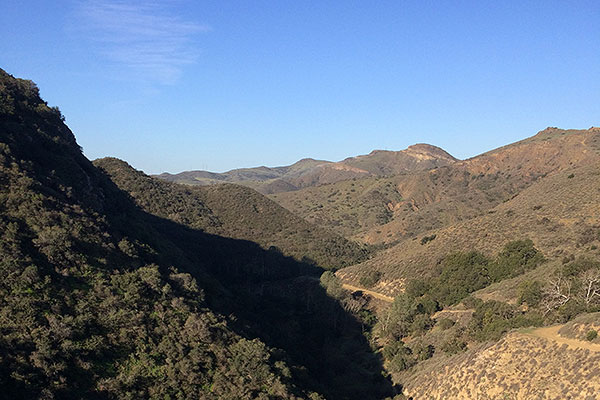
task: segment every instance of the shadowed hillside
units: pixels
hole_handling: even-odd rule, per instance
[[[212,398],[217,399],[284,398],[320,398],[317,391],[329,398],[381,398],[392,392],[389,382],[382,376],[380,363],[364,338],[361,325],[327,294],[317,280],[304,277],[319,272],[315,267],[250,242],[213,235],[144,211],[84,156],[58,110],[47,106],[32,82],[14,78],[0,70],[0,271],[4,278],[0,284],[0,387],[7,398],[98,398]],[[209,215],[198,220],[210,224],[213,218]]]
[[[341,268],[364,260],[368,254],[366,249],[324,229],[310,224],[258,193],[251,189],[236,185],[226,184],[203,187],[187,187],[155,179],[135,170],[126,163],[116,159],[106,158],[93,163],[108,173],[113,181],[123,190],[129,193],[139,206],[148,212],[213,234],[240,239],[252,240],[267,249],[273,246],[284,254],[309,263],[315,263],[326,268]]]

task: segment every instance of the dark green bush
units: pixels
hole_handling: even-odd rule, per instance
[[[542,291],[542,283],[538,281],[524,281],[519,285],[518,294],[518,304],[522,304],[526,303],[529,307],[537,307],[542,299],[543,296]]]
[[[512,241],[506,244],[504,248],[498,255],[494,261],[488,265],[489,276],[492,282],[497,282],[505,279],[514,277],[519,275],[538,266],[544,259],[543,255],[534,247],[533,242],[529,239]]]
[[[447,318],[442,318],[437,321],[437,326],[439,326],[441,330],[446,330],[450,328],[455,325],[455,321],[452,320]]]
[[[445,306],[455,304],[463,299],[473,292],[489,285],[490,281],[488,274],[487,267],[490,261],[487,257],[480,253],[475,251],[466,253],[457,252],[446,256],[441,263],[439,276],[435,279],[430,292],[432,296],[440,304]]]
[[[542,325],[544,321],[543,317],[538,312],[532,311],[525,313],[519,311],[517,307],[503,302],[495,301],[488,301],[481,304],[476,308],[469,326],[469,335],[479,341],[497,340],[506,332],[512,329],[517,328],[531,326],[538,326]]]
[[[361,277],[359,281],[361,286],[367,288],[373,287],[374,285],[378,283],[382,276],[381,272],[376,270],[371,270],[367,272],[362,276]]]
[[[435,350],[434,346],[430,344],[426,344],[419,342],[411,346],[411,349],[416,361],[422,361],[426,360],[430,358],[434,355]]]
[[[586,336],[586,340],[591,341],[595,340],[598,336],[598,332],[595,330],[591,330],[587,332]]]
[[[445,342],[441,345],[441,350],[450,355],[459,353],[460,352],[464,351],[467,349],[467,345],[465,341],[457,337],[453,337]]]
[[[425,236],[420,240],[420,244],[423,245],[427,244],[428,242],[432,241],[437,238],[436,234],[433,234],[429,236]]]

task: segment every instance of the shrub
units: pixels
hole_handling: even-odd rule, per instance
[[[409,335],[411,331],[411,325],[415,316],[418,312],[416,302],[411,298],[405,294],[401,294],[395,298],[391,306],[383,312],[383,314],[379,319],[379,325],[381,333],[384,336],[398,339]]]
[[[518,240],[507,243],[502,251],[498,255],[495,261],[489,265],[488,269],[490,278],[493,282],[497,282],[501,280],[514,277],[519,275],[538,266],[544,259],[543,255],[534,247],[533,242],[529,239]]]
[[[529,307],[536,307],[540,302],[542,298],[542,283],[536,280],[537,281],[524,281],[519,285],[519,289],[518,304],[526,303]]]
[[[431,289],[431,283],[423,279],[416,279],[409,281],[406,287],[405,292],[408,296],[415,298],[421,297]]]
[[[435,351],[434,345],[421,343],[420,342],[413,345],[411,349],[416,361],[423,361],[428,359],[432,357]]]
[[[394,341],[388,344],[383,348],[382,353],[385,359],[389,360],[393,359],[396,355],[401,354],[406,355],[411,354],[411,349],[405,346],[402,341],[398,340],[399,341]]]
[[[403,341],[395,341],[384,347],[382,354],[383,353],[384,358],[390,362],[389,367],[390,371],[395,372],[400,372],[411,367],[416,363],[412,355],[412,350],[404,345]]]
[[[436,234],[432,234],[434,235],[426,236],[425,236],[421,239],[420,244],[423,245],[427,244],[428,242],[432,241],[436,238]]]
[[[452,320],[447,318],[442,318],[438,320],[437,325],[438,326],[443,330],[446,330],[450,328],[455,325],[455,321]]]
[[[325,288],[328,295],[338,300],[343,298],[345,294],[342,284],[339,278],[331,271],[326,271],[321,275],[320,280],[321,286]]]
[[[429,315],[423,314],[419,314],[415,316],[413,321],[411,325],[411,333],[415,335],[423,334],[434,326],[435,322],[431,319]]]
[[[469,296],[462,300],[462,302],[467,309],[474,309],[484,303],[481,299],[471,296]]]
[[[382,275],[380,271],[372,270],[370,270],[360,278],[359,282],[360,282],[361,286],[368,288],[373,287],[380,280]]]
[[[530,326],[540,326],[543,322],[543,317],[536,312],[531,312],[524,314],[519,312],[515,306],[503,302],[495,301],[488,301],[481,304],[476,308],[469,326],[470,335],[479,341],[498,340],[503,334],[511,329],[516,328]]]
[[[598,336],[598,332],[595,330],[591,330],[587,332],[586,336],[586,340],[591,341],[595,340]]]
[[[453,253],[445,257],[441,264],[441,271],[433,286],[431,292],[435,299],[442,305],[449,305],[456,304],[473,292],[489,285],[490,281],[487,270],[489,259],[481,253],[474,251],[466,253],[460,252]]]
[[[415,300],[416,302],[417,312],[430,315],[441,309],[437,301],[432,298],[428,293]]]
[[[466,342],[457,337],[455,337],[447,341],[442,344],[441,348],[445,353],[450,354],[456,354],[465,350],[466,350],[467,346]]]
[[[398,354],[390,361],[390,371],[395,372],[400,372],[409,368],[415,364],[413,358],[408,355]]]

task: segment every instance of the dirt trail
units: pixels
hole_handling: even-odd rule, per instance
[[[439,311],[432,315],[431,319],[435,319],[440,317],[440,315],[449,314],[470,314],[474,313],[475,309],[457,310],[450,310],[444,309]]]
[[[544,327],[535,329],[529,332],[522,333],[526,335],[543,338],[554,341],[560,344],[567,344],[569,347],[577,349],[586,349],[591,351],[600,352],[600,344],[597,344],[571,338],[566,338],[558,334],[559,329],[564,325],[555,325],[557,326]]]
[[[375,298],[383,301],[388,303],[392,303],[394,300],[394,298],[366,289],[347,284],[344,283],[342,286],[345,289],[354,292],[359,291],[369,295]]]

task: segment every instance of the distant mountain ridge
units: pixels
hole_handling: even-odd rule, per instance
[[[207,185],[221,183],[234,183],[251,187],[264,194],[270,194],[290,191],[357,178],[376,177],[426,170],[453,164],[458,160],[442,149],[432,145],[420,143],[399,151],[375,150],[368,154],[349,158],[336,162],[306,158],[288,166],[274,167],[262,167],[236,169],[222,173],[215,173],[207,171],[186,171],[176,174],[164,173],[156,176],[161,179],[173,182],[194,185]]]

